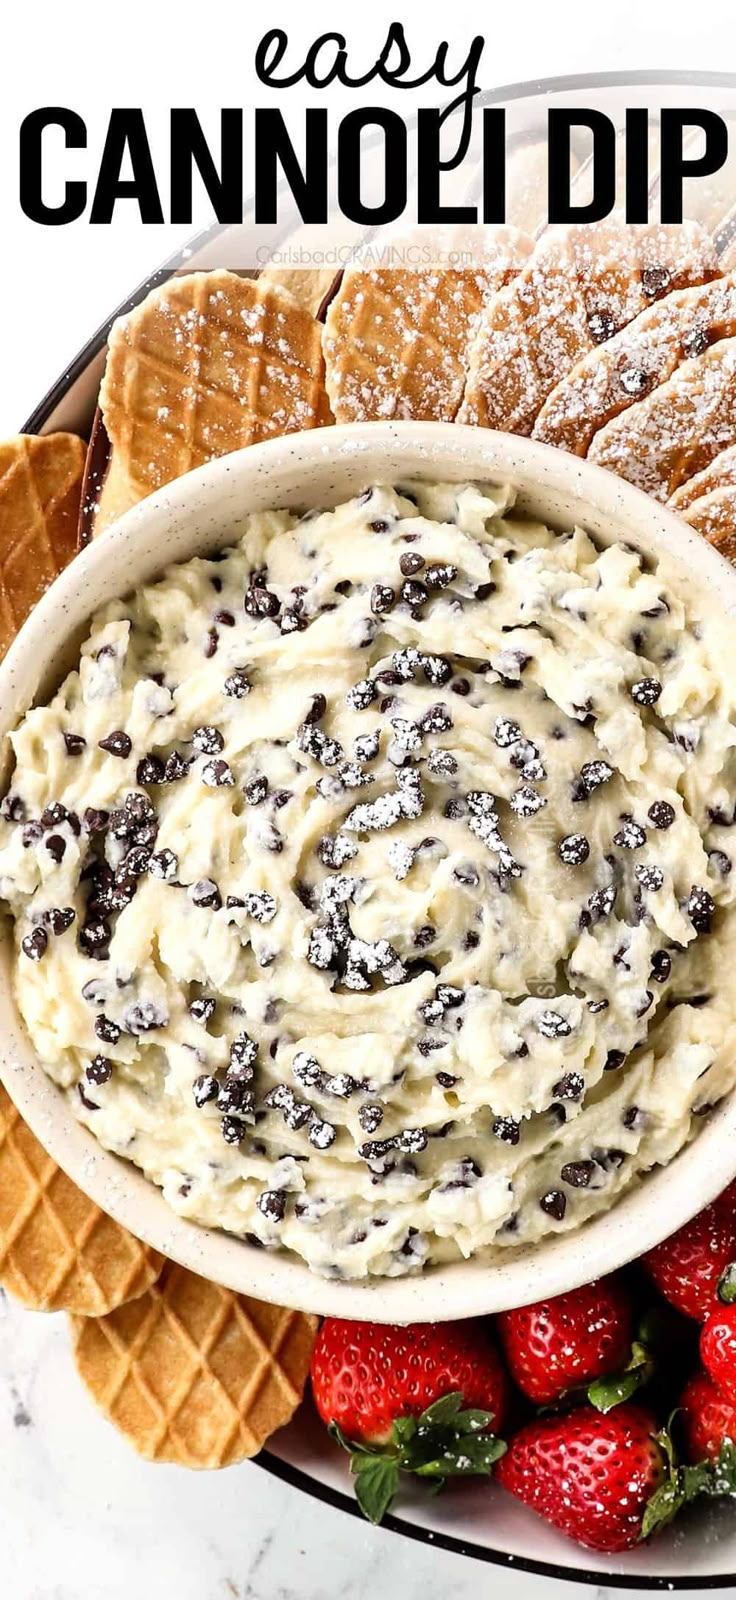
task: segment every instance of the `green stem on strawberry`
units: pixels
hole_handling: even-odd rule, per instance
[[[650,1382],[655,1372],[655,1364],[650,1349],[646,1344],[636,1341],[632,1345],[630,1359],[621,1373],[595,1380],[587,1389],[587,1397],[591,1404],[599,1411],[606,1414],[617,1405],[629,1400],[642,1388]]]
[[[732,1262],[723,1271],[717,1285],[717,1298],[723,1304],[730,1304],[736,1301],[736,1263]]]
[[[489,1475],[495,1462],[505,1453],[506,1443],[488,1431],[493,1420],[492,1413],[477,1409],[462,1410],[463,1393],[453,1392],[438,1399],[417,1417],[407,1416],[394,1420],[390,1438],[386,1444],[373,1446],[349,1441],[335,1421],[329,1424],[329,1433],[350,1456],[350,1469],[355,1479],[355,1493],[360,1509],[370,1522],[379,1523],[391,1505],[397,1491],[402,1471],[429,1481],[433,1491],[439,1491],[452,1476]]]
[[[695,1465],[678,1465],[669,1428],[665,1428],[656,1436],[667,1462],[667,1477],[649,1500],[643,1519],[641,1538],[645,1539],[655,1532],[659,1531],[676,1517],[684,1506],[702,1497],[717,1498],[736,1496],[736,1444],[727,1438],[722,1442],[718,1456],[714,1459],[707,1459]]]

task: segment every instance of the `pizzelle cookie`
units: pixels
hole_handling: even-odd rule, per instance
[[[359,263],[348,267],[327,313],[323,337],[327,390],[337,423],[379,419],[454,420],[462,399],[470,336],[485,299],[517,274],[533,247],[525,235],[511,228],[486,233],[482,259],[467,267],[366,266]]]
[[[736,561],[736,482],[697,498],[681,513],[686,521],[724,556],[731,561]]]
[[[82,440],[66,432],[43,436],[19,435],[0,443],[0,655],[4,654],[35,603],[75,553],[86,449]]]
[[[736,337],[718,342],[696,358],[681,365],[666,383],[601,429],[593,439],[587,458],[613,471],[661,501],[669,499],[681,485],[708,466],[713,459],[736,442]]]
[[[174,278],[152,292],[129,316],[118,320],[112,329],[100,403],[109,438],[121,472],[139,498],[209,460],[263,439],[324,425],[332,421],[325,391],[319,326],[312,314],[280,288],[220,270]]]
[[[79,1373],[98,1407],[147,1459],[203,1469],[224,1467],[256,1454],[271,1434],[291,1419],[302,1398],[319,1319],[252,1300],[211,1283],[170,1262],[156,1285],[138,1300],[102,1318],[73,1320],[74,1353]]]
[[[160,1273],[164,1259],[112,1220],[76,1187],[41,1146],[0,1084],[0,1283],[30,1309],[47,1311],[70,1310],[84,1317],[100,1315],[147,1291]]]
[[[531,436],[584,457],[596,432],[669,378],[681,362],[703,353],[711,344],[736,335],[736,279],[732,276],[690,289],[675,291],[651,306],[599,348],[589,352],[552,391],[538,415]]]
[[[674,510],[682,512],[697,500],[709,495],[714,491],[736,485],[736,445],[722,451],[699,473],[684,482],[672,495],[669,503]]]
[[[468,379],[458,421],[529,435],[549,394],[580,360],[612,337],[644,309],[673,290],[705,282],[719,274],[713,242],[700,226],[686,223],[679,227],[647,226],[631,227],[615,216],[605,223],[545,230],[531,258],[516,280],[489,301],[479,317],[469,359]]]

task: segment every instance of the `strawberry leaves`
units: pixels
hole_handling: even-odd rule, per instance
[[[736,1496],[736,1445],[729,1439],[724,1439],[717,1458],[705,1460],[695,1465],[677,1465],[669,1430],[663,1430],[657,1437],[667,1463],[667,1477],[648,1502],[643,1520],[641,1538],[645,1539],[671,1522],[685,1505],[703,1497],[719,1498]]]
[[[408,1472],[423,1479],[436,1492],[453,1476],[489,1475],[494,1464],[506,1451],[506,1443],[488,1431],[493,1421],[492,1413],[474,1408],[463,1410],[463,1394],[454,1392],[438,1399],[417,1417],[405,1416],[394,1420],[390,1441],[384,1446],[372,1446],[350,1442],[334,1421],[329,1427],[330,1434],[350,1455],[350,1469],[355,1479],[356,1498],[364,1516],[373,1523],[379,1523],[389,1508],[398,1489],[401,1472]]]
[[[587,1391],[588,1400],[601,1413],[606,1414],[617,1405],[631,1399],[638,1390],[649,1383],[653,1375],[655,1368],[649,1349],[644,1343],[633,1342],[630,1360],[622,1372],[613,1376],[599,1379],[590,1384]]]

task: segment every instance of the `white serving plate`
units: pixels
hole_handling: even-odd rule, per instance
[[[397,1512],[385,1525],[410,1538],[454,1550],[480,1561],[587,1585],[638,1589],[736,1588],[736,1515],[729,1505],[700,1510],[649,1546],[622,1557],[599,1556],[576,1547],[500,1491],[488,1493],[486,1484],[431,1499],[403,1493]],[[627,74],[605,73],[506,86],[482,96],[477,105],[506,104],[509,146],[533,144],[543,136],[548,106],[594,104],[620,122],[623,107],[645,106],[655,113],[663,105],[698,104],[733,117],[736,110],[736,75],[639,72]],[[114,316],[133,307],[156,284],[175,272],[227,265],[237,269],[251,258],[256,234],[251,203],[239,228],[215,227],[193,239],[185,251],[173,257],[131,294],[73,359],[25,424],[25,431],[46,433],[60,428],[89,433],[104,362],[104,345]],[[343,1454],[329,1442],[307,1405],[292,1425],[278,1434],[258,1459],[262,1467],[319,1499],[358,1516]],[[279,230],[282,237],[295,223],[291,218]]]

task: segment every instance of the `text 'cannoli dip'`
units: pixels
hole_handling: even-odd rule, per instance
[[[16,922],[16,996],[37,1055],[102,1144],[139,1165],[181,1215],[296,1252],[318,1271],[347,1278],[418,1271],[427,1263],[527,1244],[602,1212],[648,1168],[671,1160],[736,1081],[732,836],[736,795],[736,660],[719,619],[699,612],[681,573],[620,545],[600,549],[580,528],[560,533],[515,514],[508,489],[443,485],[370,489],[333,511],[252,515],[241,539],[215,558],[191,560],[96,615],[79,663],[49,705],[31,709],[13,736],[15,766],[0,818],[0,894]]]

